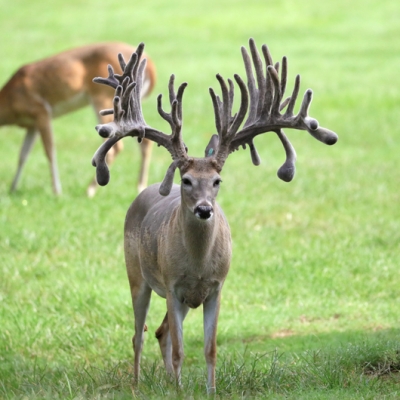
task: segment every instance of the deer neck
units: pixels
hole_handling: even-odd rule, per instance
[[[207,259],[210,255],[217,233],[219,225],[220,214],[216,204],[213,216],[208,220],[202,220],[197,218],[186,206],[182,204],[178,212],[178,221],[179,227],[182,231],[183,235],[184,245],[189,254],[195,259],[200,261]]]

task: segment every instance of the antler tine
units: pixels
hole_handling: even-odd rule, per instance
[[[171,105],[176,98],[175,90],[174,89],[175,76],[173,73],[170,77],[170,78],[168,86],[169,96],[169,101]]]
[[[175,74],[171,74],[168,86],[169,94],[169,101],[172,108],[174,101],[177,101],[176,116],[177,120],[182,120],[182,100],[184,91],[187,86],[187,83],[183,83],[179,86],[177,95],[175,92],[174,88]],[[175,129],[175,125],[172,111],[169,113],[165,112],[162,107],[162,97],[161,93],[158,97],[158,105],[157,109],[161,117],[169,123],[173,132]]]
[[[257,94],[258,89],[256,88],[255,81],[252,69],[250,57],[245,47],[241,46],[242,57],[244,62],[247,79],[247,85],[249,94],[250,104],[250,108],[247,119],[243,127],[249,126],[255,122],[256,113],[258,106],[258,92]]]
[[[239,111],[232,117],[232,111],[234,96],[234,86],[232,81],[228,78],[229,90],[224,79],[218,74],[217,79],[220,84],[222,95],[222,100],[217,96],[212,88],[209,89],[213,104],[214,109],[216,129],[218,133],[217,148],[215,156],[220,169],[222,169],[224,163],[229,154],[229,147],[231,142],[235,136],[237,131],[245,118],[249,103],[249,95],[244,81],[237,74],[233,75],[241,91],[241,101]]]
[[[127,76],[133,81],[137,81],[138,75],[138,69],[141,64],[139,61],[143,54],[144,47],[144,43],[140,43],[136,49],[136,50],[131,56],[127,64],[122,54],[118,54],[118,59],[123,73],[122,75],[116,74],[115,77],[121,85]]]
[[[284,148],[286,155],[286,159],[284,163],[277,172],[278,177],[282,180],[286,182],[290,182],[293,178],[295,174],[295,164],[297,156],[294,148],[282,130],[280,128],[276,133],[282,144]]]
[[[140,107],[141,107],[141,100],[140,102],[142,91],[144,79],[133,79],[137,84],[137,89],[135,93],[135,98],[137,101]],[[143,59],[140,63],[139,65],[138,76],[143,77],[144,75],[144,71],[146,67],[147,63],[147,59]]]
[[[222,136],[228,134],[229,121],[231,112],[230,105],[230,98],[228,88],[225,81],[221,75],[217,74],[217,80],[219,81],[222,93],[222,103],[218,97],[219,107],[219,111],[221,116],[220,121],[221,119],[221,132],[218,133]]]
[[[274,91],[271,108],[269,115],[268,114],[268,110],[266,113],[266,117],[270,116],[273,118],[279,118],[280,115],[279,110],[280,107],[281,95],[279,77],[277,70],[272,66],[268,66],[267,70],[273,84]]]
[[[245,84],[241,77],[235,73],[234,77],[240,89],[241,93],[241,100],[239,110],[235,117],[234,118],[231,124],[230,130],[232,131],[232,134],[237,132],[244,119],[245,118],[249,103],[249,94]]]
[[[254,100],[257,104],[257,109],[255,117],[256,121],[260,117],[264,108],[266,91],[267,87],[265,78],[263,74],[263,67],[261,59],[256,47],[254,40],[250,40],[250,46],[251,54],[253,62],[255,69],[258,87],[258,91],[254,88],[255,93],[254,94],[255,99]],[[251,64],[248,69],[247,67],[245,71],[251,71]]]
[[[293,112],[294,108],[297,98],[299,92],[300,84],[300,75],[297,75],[295,79],[295,82],[292,94],[290,98],[288,106],[286,111],[284,115],[284,118],[288,118],[293,116]]]
[[[182,108],[182,100],[185,88],[187,87],[187,83],[183,83],[179,86],[177,94],[175,91],[174,87],[175,77],[173,73],[170,78],[168,86],[171,109],[170,113],[165,112],[162,107],[162,95],[160,94],[157,99],[157,108],[161,117],[168,122],[171,128],[170,145],[168,149],[172,156],[173,160],[168,169],[161,185],[160,184],[159,192],[161,195],[166,196],[170,193],[172,187],[174,175],[176,168],[188,159],[187,152],[187,148],[183,141],[181,132],[182,126],[182,117],[183,113]]]
[[[126,67],[126,63],[123,55],[121,54],[123,53],[119,53],[118,56],[118,60],[122,71],[124,71]]]
[[[266,88],[265,99],[264,104],[265,110],[270,110],[272,104],[274,92],[273,88],[272,79],[267,70],[269,66],[273,65],[273,62],[272,57],[268,48],[267,45],[264,44],[261,49],[262,51],[265,63]],[[250,42],[254,43],[255,48],[255,44],[254,40],[250,39]]]
[[[119,84],[119,82],[116,78],[116,76],[114,73],[113,67],[110,65],[108,65],[108,76],[107,78],[97,77],[93,78],[93,82],[110,86],[116,89]]]
[[[139,76],[138,73],[140,69],[140,65],[139,61],[142,57],[144,49],[144,44],[143,42],[138,45],[138,46],[135,53],[134,54],[136,54],[135,61],[133,54],[132,56],[129,62],[127,67],[131,65],[132,65],[132,71],[131,75],[132,79],[136,81],[136,78]],[[128,74],[130,69],[130,67],[127,72]]]
[[[234,84],[232,80],[228,78],[228,83],[229,87],[228,91],[229,107],[229,124],[233,124],[232,123],[236,116],[236,114],[232,116],[232,111],[234,99]]]
[[[286,89],[287,79],[287,59],[285,55],[282,59],[281,79],[281,84],[280,88],[281,94],[281,98],[283,97]]]
[[[179,86],[177,94],[175,91],[174,87],[175,77],[173,73],[170,78],[168,86],[169,94],[169,98],[171,109],[170,113],[165,112],[162,107],[162,95],[160,94],[157,99],[157,108],[161,117],[168,122],[171,128],[171,141],[173,145],[170,150],[173,160],[179,160],[184,161],[187,157],[187,149],[183,141],[181,133],[182,125],[182,117],[183,113],[182,108],[182,100],[185,88],[187,87],[187,83],[183,83]]]
[[[96,169],[96,179],[99,185],[103,186],[107,185],[110,179],[110,175],[108,166],[106,162],[106,156],[108,152],[114,144],[118,142],[122,138],[115,135],[115,136],[111,137],[98,148],[92,159],[92,164]]]
[[[183,83],[179,86],[177,94],[176,99],[178,103],[178,109],[177,107],[178,117],[181,121],[183,117],[182,102],[182,100],[185,88],[187,87],[187,82]]]
[[[222,125],[220,111],[221,106],[221,102],[218,96],[217,96],[212,88],[209,88],[209,92],[211,96],[214,110],[215,121],[216,129],[219,136],[222,129]]]

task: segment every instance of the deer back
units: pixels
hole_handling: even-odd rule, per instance
[[[47,109],[50,117],[56,117],[78,109],[90,103],[92,98],[101,96],[111,100],[115,92],[110,88],[98,85],[92,82],[93,77],[107,74],[108,65],[112,65],[118,73],[122,72],[116,57],[120,53],[128,57],[135,51],[135,47],[119,42],[99,43],[72,49],[20,67],[6,83],[0,92],[0,124],[4,125],[13,124],[28,127],[35,124],[37,116],[43,113],[43,108]],[[144,95],[151,91],[155,82],[155,66],[147,56],[147,64],[142,91]]]

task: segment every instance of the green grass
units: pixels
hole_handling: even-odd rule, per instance
[[[97,41],[120,40],[135,44],[143,40],[158,69],[158,83],[152,96],[143,104],[147,123],[166,130],[156,111],[156,94],[165,93],[169,75],[175,72],[178,82],[189,82],[184,99],[184,138],[191,155],[200,156],[215,128],[208,86],[217,87],[216,72],[226,77],[244,73],[239,49],[253,36],[259,46],[267,42],[275,61],[288,55],[290,92],[296,73],[302,76],[301,93],[310,87],[315,91],[310,114],[339,134],[339,142],[333,147],[324,146],[303,132],[287,132],[298,153],[296,178],[289,185],[278,180],[275,173],[283,161],[283,149],[273,134],[256,139],[262,165],[254,168],[246,151],[232,153],[225,166],[219,200],[230,222],[234,242],[232,266],[223,291],[218,337],[217,398],[361,399],[390,399],[399,398],[399,350],[400,172],[399,166],[400,48],[399,3],[394,1],[295,2],[288,0],[267,4],[259,1],[175,2],[154,1],[107,5],[89,0],[64,2],[20,0],[1,3],[2,60],[0,64],[0,85],[21,65],[71,47]],[[178,392],[165,378],[154,332],[165,313],[165,301],[153,295],[143,359],[143,382],[138,391],[131,392],[133,320],[123,254],[123,223],[126,210],[134,197],[139,153],[135,142],[126,139],[125,149],[111,169],[111,182],[90,200],[85,197],[85,188],[94,173],[90,160],[99,143],[93,112],[87,108],[54,121],[63,194],[59,199],[52,196],[48,166],[41,145],[37,143],[24,172],[18,193],[8,194],[24,132],[16,127],[2,127],[0,140],[0,399],[156,398],[202,398],[205,394],[205,365],[202,347],[202,310],[191,311],[185,322],[184,391]],[[150,182],[161,181],[171,159],[164,149],[154,149]]]

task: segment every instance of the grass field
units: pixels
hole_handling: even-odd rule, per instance
[[[184,138],[192,156],[200,156],[215,127],[208,87],[217,88],[216,72],[231,78],[235,72],[244,75],[239,47],[254,37],[259,47],[267,42],[275,61],[286,55],[289,63],[289,92],[297,72],[302,76],[301,94],[310,86],[315,92],[310,114],[340,136],[335,147],[322,145],[305,132],[287,132],[298,154],[296,179],[288,185],[275,176],[285,157],[276,135],[262,135],[256,142],[263,164],[254,168],[246,151],[232,153],[225,166],[219,200],[230,222],[234,245],[231,269],[224,287],[218,332],[217,398],[390,399],[400,398],[400,312],[399,308],[400,218],[399,120],[400,98],[400,2],[384,0],[320,2],[208,1],[156,1],[101,4],[92,0],[63,2],[19,0],[1,3],[2,59],[0,63],[0,86],[21,65],[72,47],[98,41],[120,40],[136,45],[143,40],[158,69],[158,83],[151,97],[143,103],[147,124],[166,130],[156,111],[156,95],[165,94],[169,75],[174,73],[178,82],[189,82],[184,99]],[[85,189],[94,172],[90,159],[99,145],[93,112],[87,108],[54,121],[63,194],[59,199],[52,195],[48,165],[38,141],[25,169],[17,194],[8,194],[24,132],[16,127],[2,127],[0,138],[0,399],[49,399],[202,398],[206,392],[201,309],[190,312],[185,322],[185,355],[182,391],[178,392],[165,379],[154,331],[164,317],[165,301],[153,295],[143,356],[143,381],[138,391],[131,392],[133,319],[123,253],[123,224],[126,210],[135,196],[139,151],[134,141],[126,140],[125,149],[111,169],[111,182],[92,199],[85,198]],[[154,149],[150,182],[161,181],[171,159],[163,148]]]

